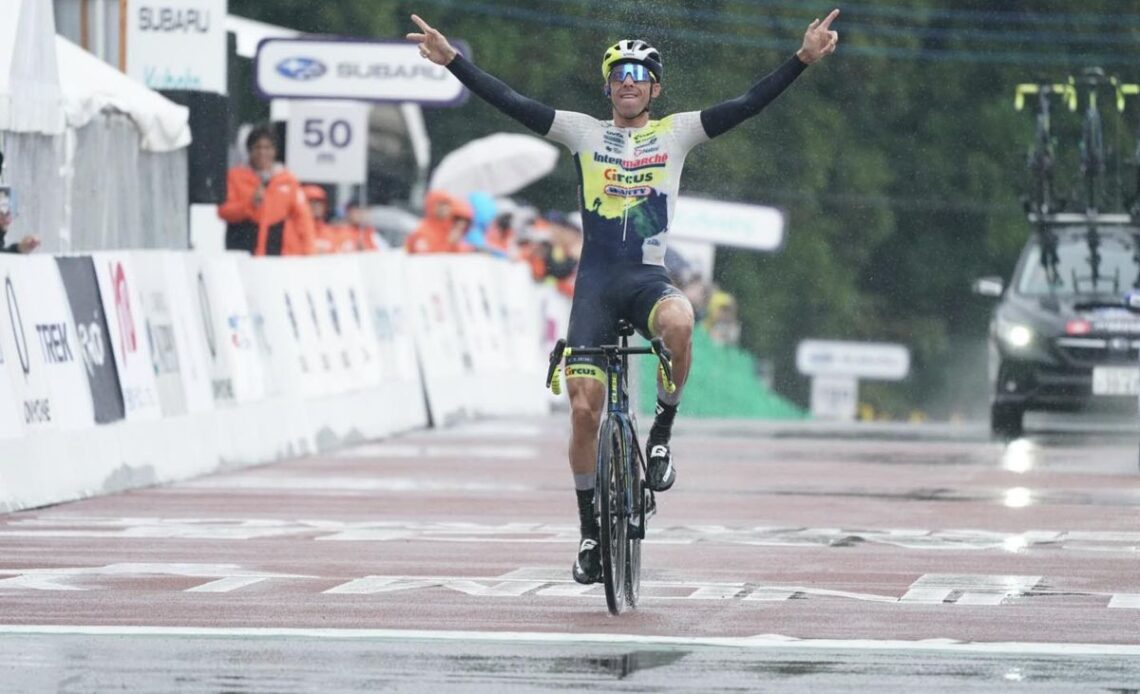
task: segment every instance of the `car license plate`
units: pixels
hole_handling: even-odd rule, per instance
[[[1140,367],[1094,367],[1092,389],[1094,395],[1140,395]]]

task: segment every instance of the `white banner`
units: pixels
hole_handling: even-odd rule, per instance
[[[18,402],[17,411],[27,431],[55,429],[80,429],[94,426],[93,404],[74,323],[54,258],[45,255],[28,257],[0,255],[0,279],[3,283],[6,310],[0,311],[0,344],[11,385]]]
[[[164,253],[157,251],[139,251],[131,254],[131,261],[144,321],[146,339],[149,345],[155,383],[162,414],[167,417],[183,415],[188,412],[185,385],[181,372],[182,368],[168,291],[167,273],[162,260]]]
[[[345,99],[380,102],[417,102],[424,105],[455,106],[466,98],[466,88],[445,68],[420,57],[417,46],[406,41],[382,41],[361,39],[271,38],[260,43],[255,61],[255,87],[263,98]],[[451,40],[466,55],[471,55],[464,44]]]
[[[209,359],[197,293],[196,274],[192,276],[187,267],[187,261],[196,255],[187,253],[162,252],[160,256],[162,270],[166,283],[166,296],[172,320],[187,411],[192,414],[210,411],[214,406]]]
[[[367,300],[368,295],[364,285],[359,263],[350,254],[323,258],[322,267],[325,274],[330,310],[336,309],[339,325],[338,334],[348,358],[350,373],[350,391],[375,387],[381,383],[382,375],[379,360],[379,347]]]
[[[383,384],[414,384],[417,388],[421,385],[414,333],[413,321],[418,312],[409,292],[410,277],[406,272],[408,257],[399,252],[387,253],[360,254],[355,257],[362,269],[361,274],[366,286],[367,295],[366,300],[372,314],[371,321],[378,347],[378,371]],[[422,398],[420,403],[406,403],[410,407],[422,407]]]
[[[209,357],[212,388],[215,404],[232,404],[262,399],[264,389],[264,376],[248,305],[238,269],[238,253],[203,257],[188,254],[187,265],[192,283],[192,293],[197,295],[198,311]]]
[[[305,339],[301,332],[311,332],[311,326],[298,315],[295,282],[304,270],[304,265],[309,259],[283,257],[279,258],[261,258],[249,263],[243,278],[251,310],[262,317],[265,338],[271,347],[270,358],[266,365],[266,371],[282,393],[300,395],[320,394],[322,386],[320,374],[315,371],[315,338]]]
[[[407,276],[409,280],[409,303],[412,313],[413,332],[433,424],[439,427],[468,415],[468,390],[473,372],[472,356],[461,330],[460,320],[453,305],[447,256],[437,255],[412,255],[407,262]]]
[[[134,420],[159,419],[163,415],[145,319],[144,307],[140,291],[141,285],[136,276],[130,254],[123,252],[101,252],[92,255],[104,310],[110,333],[109,337],[118,373],[127,418]]]
[[[909,351],[904,345],[891,343],[857,342],[807,339],[799,343],[796,354],[797,369],[803,374],[813,376],[838,376],[885,380],[902,380],[909,372]]]
[[[306,182],[360,184],[366,181],[369,105],[349,102],[293,101],[290,105],[286,141],[287,166],[297,178]]]
[[[669,239],[705,242],[725,246],[732,246],[762,251],[777,251],[783,245],[785,221],[784,214],[777,208],[711,200],[682,196],[677,199],[673,220],[669,229]]]
[[[853,421],[857,415],[858,397],[858,381],[854,377],[842,376],[816,376],[811,379],[810,405],[812,416],[818,418],[845,421]]]
[[[127,0],[127,34],[126,38],[127,74],[152,89],[205,91],[223,94],[227,93],[227,42],[225,24],[227,0]]]

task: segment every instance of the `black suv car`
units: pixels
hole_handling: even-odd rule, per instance
[[[1123,295],[1140,282],[1140,227],[1130,215],[1057,214],[1040,223],[1021,254],[1009,286],[1003,289],[1001,278],[982,278],[975,283],[975,293],[1002,297],[993,314],[989,334],[989,377],[991,389],[991,430],[998,437],[1016,437],[1022,433],[1023,415],[1026,410],[1072,411],[1102,405],[1135,408],[1140,389],[1140,317],[1124,308]]]

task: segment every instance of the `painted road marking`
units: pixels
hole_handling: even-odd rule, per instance
[[[745,637],[705,637],[555,632],[458,631],[375,629],[250,628],[118,626],[46,625],[0,625],[0,635],[68,635],[137,637],[148,636],[202,638],[296,638],[356,640],[442,641],[506,643],[609,644],[685,647],[720,647],[746,649],[803,649],[834,651],[944,652],[1031,655],[1140,657],[1140,645],[1030,642],[970,642],[941,638],[909,641],[901,640],[850,640],[802,639],[775,634],[762,634]]]
[[[0,580],[0,593],[10,590],[24,589],[46,591],[83,591],[104,589],[92,584],[93,580],[104,576],[127,577],[148,577],[161,576],[203,578],[216,579],[187,590],[191,592],[229,592],[272,579],[310,579],[318,577],[308,575],[275,573],[246,570],[235,564],[153,563],[118,563],[96,567],[64,567],[20,569],[0,569],[0,576],[12,576]],[[74,585],[80,581],[85,585]]]
[[[1107,597],[1105,607],[1140,609],[1136,594],[1061,590],[1038,590],[1042,576],[928,574],[917,579],[901,597],[826,589],[813,586],[768,585],[750,582],[683,580],[641,580],[641,598],[653,600],[777,602],[795,599],[831,598],[902,605],[954,604],[997,607],[1010,598],[1028,598],[1057,594]],[[211,579],[191,588],[168,589],[172,592],[229,593],[277,579],[326,581],[326,577],[245,570],[235,564],[145,563],[120,563],[103,566],[87,567],[0,569],[0,593],[24,590],[46,591],[117,590],[116,585],[100,586],[99,577],[153,577],[158,576]],[[549,567],[523,567],[500,576],[374,575],[359,577],[320,592],[331,595],[377,595],[442,589],[482,598],[516,598],[528,595],[555,597],[581,597],[601,592],[601,585],[579,586],[566,576],[566,570]],[[162,592],[161,585],[151,589]]]
[[[390,492],[482,492],[493,493],[534,491],[538,487],[498,481],[483,482],[440,478],[356,476],[302,475],[282,475],[263,471],[258,473],[211,476],[184,482],[169,491],[176,493],[185,489],[209,489],[221,492],[257,490],[290,491],[302,491],[308,494],[318,494],[322,492],[359,493],[379,491]]]
[[[378,443],[346,449],[334,453],[332,457],[345,459],[362,458],[400,458],[404,459],[437,458],[512,460],[535,460],[541,456],[538,447],[521,445],[495,445],[461,444],[448,445],[434,444]]]
[[[53,514],[45,518],[18,516],[0,522],[0,537],[71,538],[170,538],[238,540],[307,536],[321,541],[369,541],[418,540],[447,542],[578,543],[578,529],[571,525],[534,523],[487,524],[466,522],[348,522],[332,520],[306,520],[219,518],[93,517]],[[777,547],[849,547],[867,543],[922,550],[941,550],[1022,552],[1038,549],[1140,553],[1140,532],[1032,530],[1015,534],[971,529],[859,529],[762,526],[736,527],[717,525],[652,527],[648,544],[678,544],[713,543]],[[304,478],[306,485],[320,486],[320,478]]]

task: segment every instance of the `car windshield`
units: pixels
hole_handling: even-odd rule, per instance
[[[1067,295],[1123,292],[1135,284],[1140,274],[1130,237],[1114,233],[1101,233],[1098,250],[1099,262],[1094,265],[1086,233],[1060,232],[1057,236],[1057,270],[1055,278],[1051,281],[1041,261],[1042,246],[1037,242],[1031,247],[1021,276],[1017,284],[1018,293],[1029,295]]]

